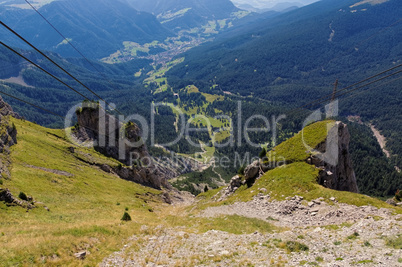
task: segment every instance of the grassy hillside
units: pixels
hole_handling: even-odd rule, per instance
[[[267,154],[269,160],[286,160],[287,164],[276,168],[265,173],[261,178],[257,180],[253,186],[249,188],[245,185],[241,186],[236,192],[227,199],[221,202],[213,203],[212,205],[224,205],[233,203],[237,201],[250,201],[260,193],[269,194],[271,199],[284,200],[288,197],[292,197],[296,195],[302,196],[305,200],[310,201],[322,197],[330,204],[329,198],[335,197],[338,202],[360,206],[369,205],[380,207],[392,208],[391,206],[380,200],[365,195],[329,189],[319,185],[317,181],[319,170],[312,165],[306,164],[306,159],[311,155],[311,151],[307,151],[303,143],[303,138],[310,147],[314,147],[326,140],[327,129],[327,125],[332,125],[335,121],[322,121],[310,125],[290,139],[280,144]],[[212,190],[199,195],[203,207],[211,205],[209,202],[220,190]],[[397,212],[402,212],[402,209],[397,209]]]
[[[65,131],[44,128],[30,122],[12,119],[18,131],[18,144],[12,147],[11,159],[12,161],[11,178],[5,181],[1,188],[9,188],[16,197],[21,191],[35,199],[37,208],[28,211],[18,206],[9,206],[0,202],[0,258],[1,266],[94,266],[115,251],[121,249],[123,245],[129,243],[128,249],[134,251],[140,251],[142,245],[165,235],[169,229],[179,230],[189,234],[202,234],[213,229],[235,234],[266,233],[281,232],[282,229],[262,220],[234,215],[208,218],[194,216],[197,211],[193,205],[189,207],[179,205],[171,206],[163,203],[160,196],[161,192],[123,180],[96,167],[96,164],[108,164],[114,167],[119,163],[90,149],[73,147],[65,138]],[[392,208],[383,202],[363,195],[335,191],[321,187],[316,182],[317,170],[303,161],[300,149],[294,163],[269,171],[250,188],[242,187],[232,196],[224,202],[209,202],[219,190],[211,190],[200,195],[197,207],[228,204],[237,201],[247,201],[260,192],[260,188],[266,188],[272,199],[283,199],[288,196],[300,195],[309,200],[321,197],[328,198],[335,197],[341,202],[359,205],[371,205]],[[323,134],[313,130],[322,128],[326,123],[318,123],[308,127],[304,133],[320,140]],[[287,151],[291,147],[298,147],[299,135],[277,147],[276,152]],[[158,262],[155,254],[148,250],[142,257],[144,262]],[[73,254],[85,250],[91,253],[83,260],[77,259]],[[121,218],[126,209],[133,219],[131,222],[122,222]],[[134,234],[136,242],[128,243]]]
[[[93,265],[121,245],[123,239],[139,232],[142,224],[157,221],[157,216],[150,211],[155,204],[161,205],[160,192],[134,183],[123,180],[118,177],[103,171],[84,161],[107,164],[114,166],[118,164],[115,160],[105,157],[90,149],[76,148],[72,154],[69,148],[73,146],[65,140],[65,134],[63,130],[53,130],[44,128],[29,122],[12,119],[18,130],[18,144],[12,147],[11,160],[12,160],[11,179],[5,181],[1,187],[10,189],[15,197],[21,192],[33,197],[35,201],[42,202],[38,207],[28,212],[19,206],[7,207],[4,203],[0,203],[0,240],[3,245],[0,248],[0,261],[2,266],[41,265]],[[86,249],[92,253],[83,261],[77,261],[73,254]],[[133,219],[132,222],[124,223],[120,220],[126,208]],[[48,207],[50,211],[45,210],[44,205]]]
[[[11,179],[5,180],[1,188],[8,188],[17,197],[21,191],[35,199],[37,208],[28,211],[18,206],[8,206],[4,203],[0,203],[0,242],[4,245],[0,247],[0,266],[95,266],[112,253],[120,249],[134,234],[139,242],[130,245],[130,249],[140,249],[141,244],[156,236],[163,236],[167,228],[178,227],[183,231],[190,233],[204,233],[211,229],[216,229],[230,233],[244,233],[248,234],[258,231],[264,233],[275,231],[279,229],[266,222],[256,219],[237,216],[226,216],[214,218],[199,218],[187,213],[182,205],[172,206],[163,203],[160,196],[162,192],[123,180],[96,167],[95,164],[107,164],[115,167],[119,163],[90,149],[75,147],[72,153],[71,144],[65,140],[65,131],[44,128],[30,122],[12,119],[18,131],[18,144],[12,147],[11,160],[12,160]],[[84,250],[90,253],[84,260],[77,259],[74,254]],[[121,219],[126,209],[133,219],[129,222],[122,222]],[[144,261],[152,260],[152,251],[148,251],[150,255],[144,255]]]

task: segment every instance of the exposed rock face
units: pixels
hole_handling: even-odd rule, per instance
[[[326,142],[321,144],[316,148],[323,153],[327,152],[326,149],[336,146],[338,147],[333,149],[337,149],[338,160],[336,165],[328,164],[332,161],[326,161],[324,155],[324,159],[313,156],[306,161],[321,169],[319,176],[319,184],[331,189],[342,191],[346,191],[358,193],[359,191],[357,185],[356,178],[349,152],[350,135],[346,124],[337,121],[336,124],[329,132]]]
[[[21,200],[20,200],[14,197],[8,189],[4,189],[0,188],[0,201],[4,201],[4,202],[9,204],[16,205],[29,209],[32,209],[36,207],[27,201]]]
[[[238,175],[235,175],[231,180],[228,186],[228,187],[223,190],[219,200],[218,201],[224,200],[226,198],[235,192],[239,187],[245,183],[246,182],[241,180],[243,179]]]
[[[142,140],[140,128],[135,124],[131,122],[123,124],[114,117],[107,114],[96,103],[92,103],[77,111],[78,129],[75,135],[79,141],[92,143],[96,150],[108,156],[115,158],[130,167],[121,166],[113,170],[116,173],[122,178],[128,180],[158,189],[163,187],[170,188],[170,185],[158,166],[154,162],[152,158],[149,154],[146,146]],[[111,172],[105,167],[105,171]]]
[[[322,152],[318,155],[308,157],[306,161],[307,163],[315,166],[320,169],[318,180],[319,184],[328,188],[341,191],[346,191],[358,193],[356,178],[353,168],[349,150],[350,135],[346,124],[337,121],[334,126],[329,131],[326,140],[315,148],[317,151]],[[264,164],[260,161],[255,161],[245,168],[244,175],[244,180],[243,184],[247,184],[250,188],[254,184],[257,179],[272,168],[268,163],[268,165]],[[224,199],[237,190],[238,186],[238,176],[234,176],[226,189],[222,191],[221,199]]]
[[[275,167],[271,167],[270,164],[265,164],[260,160],[256,160],[245,168],[244,175],[244,179],[246,184],[250,187],[254,184],[256,180],[269,170],[273,169]]]
[[[5,116],[9,116],[9,115],[14,117],[18,119],[20,119],[22,118],[19,114],[15,113],[10,105],[3,100],[1,96],[0,97],[0,113],[1,117]]]
[[[10,173],[7,167],[10,165],[9,156],[9,152],[10,154],[9,148],[13,145],[17,143],[17,131],[14,125],[10,123],[9,117],[12,116],[20,119],[20,116],[12,110],[11,106],[6,103],[0,96],[0,179],[3,177],[9,177]]]

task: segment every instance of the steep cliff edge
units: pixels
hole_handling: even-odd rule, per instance
[[[18,114],[14,112],[10,105],[9,105],[3,100],[0,95],[0,180],[3,178],[7,178],[11,175],[8,168],[10,164],[9,156],[10,152],[9,148],[17,143],[17,131],[14,125],[10,121],[10,116],[17,118],[21,118]]]
[[[267,179],[276,180],[272,177],[270,178],[271,171],[288,177],[289,181],[299,175],[304,176],[299,173],[305,170],[315,177],[314,183],[334,190],[358,193],[356,178],[353,168],[349,151],[349,147],[350,135],[346,124],[341,122],[327,121],[312,124],[308,126],[292,138],[279,145],[267,154],[265,158],[259,160],[254,162],[245,168],[244,174],[233,177],[228,187],[222,193],[221,199],[225,199],[242,186],[245,185],[250,188],[255,184],[257,180],[263,176]],[[314,166],[312,172],[308,166]]]
[[[313,155],[307,159],[307,163],[315,165],[320,171],[318,180],[319,184],[331,189],[342,191],[347,191],[357,193],[359,192],[350,154],[349,151],[350,135],[346,124],[340,122],[336,122],[329,132],[328,136],[325,142],[322,143],[315,148],[324,155],[324,157],[320,157]],[[330,151],[326,151],[333,146],[335,154],[338,156],[338,160],[333,164],[329,163],[331,160],[326,160],[325,155]]]
[[[123,179],[128,180],[158,189],[165,188],[172,188],[168,182],[163,169],[155,164],[147,149],[146,145],[142,140],[140,128],[134,123],[130,122],[123,124],[114,117],[107,114],[101,109],[97,103],[87,103],[84,107],[77,110],[78,125],[75,130],[74,135],[79,141],[93,145],[96,150],[105,155],[118,160],[124,164],[113,170]]]

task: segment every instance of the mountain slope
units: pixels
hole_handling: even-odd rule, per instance
[[[330,82],[334,75],[339,75],[343,73],[374,62],[389,63],[398,59],[400,52],[399,48],[401,37],[397,34],[402,26],[398,24],[381,34],[374,36],[369,41],[367,38],[397,21],[402,7],[398,2],[394,0],[375,6],[365,5],[359,7],[368,9],[364,11],[354,12],[349,6],[357,1],[351,0],[345,0],[341,1],[327,0],[288,13],[237,32],[232,35],[227,35],[210,44],[194,49],[187,53],[185,62],[172,70],[169,74],[182,78],[209,80],[214,77],[216,82],[223,85],[231,90],[245,94],[251,91],[272,99],[272,95],[269,89],[279,77],[283,78],[279,85],[295,82],[310,83],[328,77]],[[335,33],[331,39],[331,26]]]
[[[39,9],[43,16],[49,20],[63,35],[70,39],[79,50],[89,57],[97,58],[101,58],[109,55],[122,47],[123,41],[130,41],[142,44],[157,40],[162,41],[173,34],[159,23],[154,16],[145,12],[140,12],[119,1],[102,0],[98,1],[92,0],[85,0],[83,1],[73,0],[67,1],[56,1],[44,6]],[[78,56],[74,50],[64,42],[62,38],[36,13],[3,7],[0,10],[3,22],[7,23],[12,28],[41,49],[54,51],[64,56]],[[8,41],[13,41],[11,44],[16,46],[21,45],[1,28],[1,33],[5,35]],[[19,14],[24,12],[25,16],[16,18],[14,14]]]
[[[140,225],[132,222],[130,227],[119,222],[127,206],[129,213],[136,222],[156,220],[156,216],[150,212],[154,205],[162,204],[161,192],[132,182],[126,181],[113,174],[99,169],[94,163],[107,164],[116,167],[119,163],[98,153],[91,149],[81,148],[72,146],[66,139],[64,130],[57,130],[47,129],[27,121],[11,119],[17,130],[17,136],[18,144],[11,147],[11,176],[6,179],[2,178],[0,188],[8,188],[14,196],[18,198],[20,191],[33,198],[35,208],[27,213],[26,209],[0,202],[0,211],[1,239],[8,244],[0,248],[0,262],[6,266],[19,264],[52,265],[80,264],[80,260],[75,258],[74,253],[85,250],[91,253],[84,262],[91,265],[99,261],[112,250],[119,246],[121,239],[129,236],[139,231]]]
[[[230,18],[233,13],[239,11],[239,9],[235,7],[231,1],[227,0],[167,0],[163,1],[155,0],[124,0],[132,5],[136,9],[152,13],[168,28],[177,30],[180,29],[189,29],[202,26],[208,23],[209,20],[220,20]]]
[[[339,89],[395,66],[401,63],[402,24],[400,18],[402,7],[400,1],[395,0],[383,1],[379,4],[373,5],[367,3],[354,6],[359,0],[324,0],[266,21],[225,34],[215,41],[189,51],[185,56],[185,61],[168,72],[168,81],[171,86],[180,88],[184,84],[192,84],[196,81],[206,83],[206,88],[211,87],[235,94],[260,97],[270,101],[291,104],[295,107],[332,93],[334,80],[339,79]],[[400,155],[401,126],[398,122],[402,117],[399,106],[401,102],[400,80],[386,85],[365,92],[351,99],[341,100],[339,109],[342,115],[359,115],[366,121],[372,121],[382,129],[389,140],[388,144],[395,155]],[[394,114],[391,118],[388,114]]]
[[[389,207],[385,202],[357,193],[356,180],[348,151],[349,139],[347,126],[342,123],[331,121],[321,121],[307,126],[300,132],[293,137],[280,144],[267,153],[266,157],[246,167],[243,174],[233,177],[228,187],[220,191],[214,198],[219,203],[233,203],[237,201],[250,201],[261,194],[269,194],[270,198],[281,201],[297,195],[309,201],[319,198],[329,201],[331,197],[335,197],[338,202],[359,206],[370,205],[377,207]],[[333,165],[322,160],[322,156],[327,159],[332,157],[325,152],[334,153],[334,149],[326,151],[337,138],[336,145],[338,163]],[[318,156],[318,150],[323,154]],[[397,182],[391,186],[398,186]]]

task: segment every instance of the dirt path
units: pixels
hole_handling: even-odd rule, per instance
[[[146,226],[142,227],[142,234],[131,237],[126,243],[121,250],[112,254],[101,262],[100,267],[119,266],[144,266],[148,267],[177,266],[313,266],[398,266],[401,261],[401,255],[399,249],[390,247],[386,245],[388,239],[394,238],[401,233],[402,226],[401,215],[392,215],[388,210],[369,207],[359,207],[351,206],[345,209],[358,209],[358,218],[347,223],[332,225],[332,220],[321,226],[310,224],[291,224],[293,212],[269,219],[282,228],[271,231],[258,231],[236,234],[211,228],[205,231],[200,231],[189,225],[165,227],[161,226],[151,230]],[[264,206],[265,199],[257,199],[252,202],[242,203],[241,206],[231,205],[230,209],[247,217],[257,217],[242,213],[243,209],[254,210],[260,214],[265,210],[270,211],[272,207]],[[226,221],[228,215],[222,215],[229,207],[215,207],[219,212],[206,211],[203,215],[209,218],[219,218]],[[165,211],[180,220],[185,220],[185,207],[167,207]],[[278,211],[286,211],[290,201],[278,203]],[[319,211],[315,217],[308,213],[305,217],[314,217],[320,222],[321,215]],[[316,204],[316,206],[324,205],[320,209],[330,212],[325,204]],[[297,243],[304,248],[296,249]],[[290,223],[285,225],[280,223],[286,221]],[[352,211],[348,216],[354,216]],[[250,218],[250,224],[255,219]],[[179,211],[181,216],[176,216]]]
[[[387,150],[385,149],[386,143],[386,138],[376,129],[374,125],[370,124],[369,125],[375,136],[383,151],[389,159],[391,155],[391,153]]]

